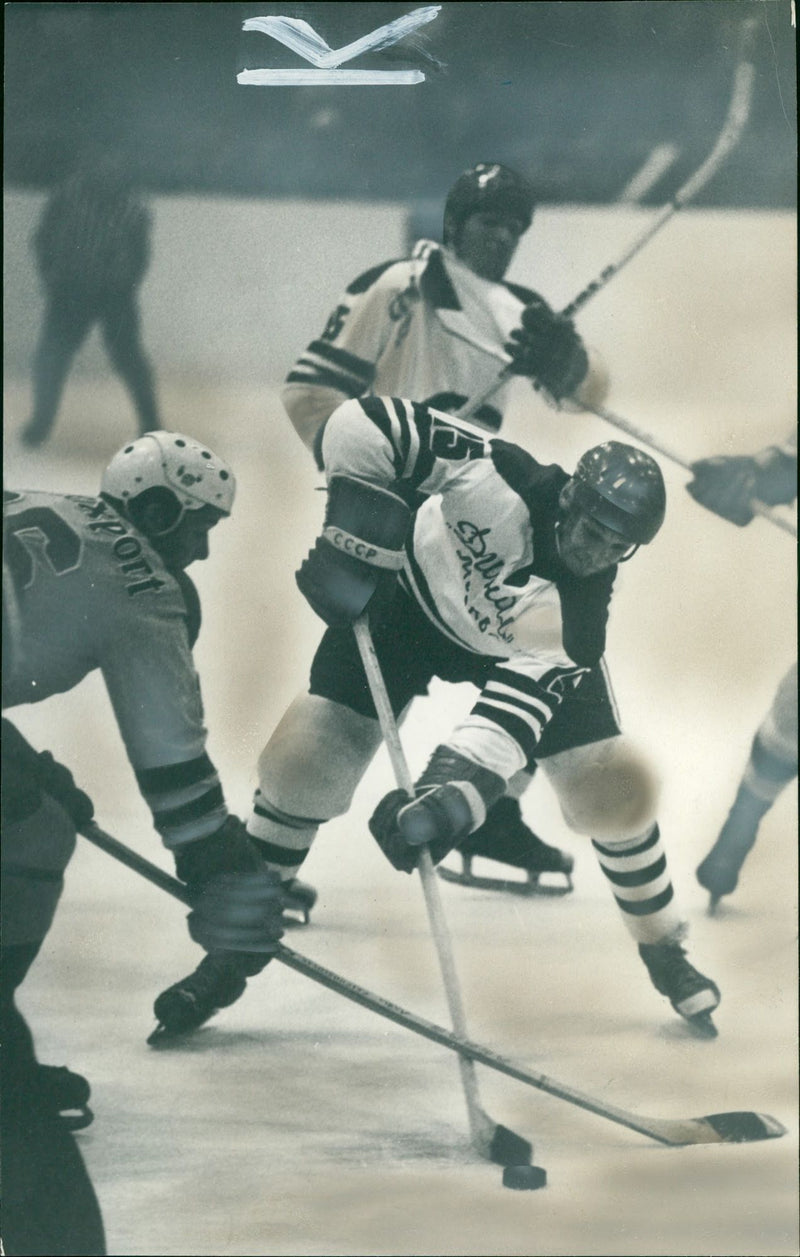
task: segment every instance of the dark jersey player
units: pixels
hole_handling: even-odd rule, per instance
[[[71,690],[92,670],[101,670],[127,755],[158,831],[191,895],[190,935],[208,953],[199,968],[201,986],[212,974],[218,999],[218,970],[237,956],[237,995],[247,973],[259,971],[280,940],[284,899],[279,879],[267,871],[239,819],[229,814],[216,770],[208,755],[199,680],[192,659],[192,643],[199,626],[199,601],[184,568],[209,555],[209,532],[231,512],[236,487],[231,469],[213,452],[182,434],[154,431],[123,447],[104,471],[100,496],[63,495],[24,490],[4,493],[3,704],[6,711]],[[5,1238],[10,1251],[95,1252],[100,1240],[71,1239],[79,1247],[55,1248],[51,1232],[36,1230],[56,1208],[50,1195],[41,1210],[30,1206],[30,1191],[59,1179],[63,1209],[70,1207],[69,1166],[75,1155],[66,1148],[56,1169],[41,1159],[54,1149],[53,1123],[65,1108],[84,1108],[89,1090],[81,1076],[42,1067],[14,998],[50,927],[79,829],[92,819],[93,805],[65,767],[30,746],[11,722],[4,719],[2,885],[3,1138],[9,1153],[6,1177]],[[57,1178],[66,1165],[67,1181]]]

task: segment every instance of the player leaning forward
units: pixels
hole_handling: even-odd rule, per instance
[[[238,818],[229,815],[215,767],[208,756],[199,681],[191,650],[199,626],[199,599],[184,568],[209,556],[208,532],[231,513],[236,483],[229,467],[201,444],[178,433],[150,432],[120,450],[104,472],[100,496],[77,496],[25,491],[4,493],[4,622],[8,594],[14,649],[4,651],[3,706],[7,709],[69,691],[94,669],[101,670],[127,754],[157,829],[194,901],[189,921],[191,937],[209,953],[197,973],[200,988],[217,955],[235,951],[242,972],[258,973],[280,938],[283,897],[280,881],[266,870]],[[16,737],[13,761],[4,778],[4,806],[14,804],[13,823],[3,827],[3,949],[14,948],[18,961],[5,972],[21,981],[49,928],[61,888],[61,876],[75,846],[75,830],[90,820],[94,810],[88,797],[76,789],[69,773]]]
[[[460,175],[448,193],[444,208],[441,245],[426,239],[418,241],[409,257],[380,264],[355,278],[344,291],[318,339],[313,340],[293,365],[280,396],[297,434],[320,459],[319,444],[327,417],[348,397],[388,395],[412,398],[451,411],[476,398],[495,382],[501,363],[509,366],[510,376],[474,414],[473,423],[494,433],[501,427],[513,376],[527,377],[553,405],[601,402],[608,384],[606,370],[595,350],[584,343],[571,320],[555,313],[538,293],[505,279],[521,237],[531,226],[535,211],[535,190],[525,177],[499,163],[482,162]],[[520,773],[514,792],[488,811],[486,821],[458,847],[465,871],[453,879],[471,882],[471,860],[477,856],[526,870],[530,887],[535,889],[541,874],[558,874],[550,889],[571,888],[572,856],[544,842],[524,823],[519,800],[530,782]]]
[[[602,658],[609,602],[618,563],[655,537],[665,514],[665,490],[659,467],[647,454],[612,441],[584,453],[572,477],[556,465],[542,466],[519,447],[494,439],[420,403],[370,397],[343,403],[326,425],[323,446],[329,497],[324,531],[298,573],[298,586],[328,626],[312,663],[309,691],[291,704],[259,759],[259,787],[247,828],[270,866],[289,879],[297,873],[323,821],[344,814],[382,738],[351,624],[368,607],[373,636],[394,711],[398,716],[435,676],[451,682],[473,682],[481,691],[470,713],[436,749],[417,784],[415,802],[394,790],[377,807],[369,827],[394,867],[409,872],[415,867],[419,840],[429,841],[433,860],[440,861],[533,762],[541,763],[572,829],[589,836],[654,985],[688,1021],[707,1034],[716,1034],[710,1015],[720,1000],[717,986],[690,966],[681,941],[684,934],[655,817],[656,789],[650,770],[620,732]]]

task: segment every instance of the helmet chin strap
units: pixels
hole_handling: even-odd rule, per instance
[[[633,557],[640,547],[640,543],[632,543],[632,547],[629,552],[618,560],[616,561],[619,563],[627,562]]]

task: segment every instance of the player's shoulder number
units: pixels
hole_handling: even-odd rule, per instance
[[[34,506],[22,510],[7,519],[4,525],[6,562],[17,590],[27,590],[33,583],[38,568],[54,576],[63,576],[79,567],[83,556],[83,541],[79,533],[53,508],[46,506]],[[4,503],[22,501],[22,495],[7,492],[4,496]]]

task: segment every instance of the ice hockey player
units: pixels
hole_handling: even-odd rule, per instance
[[[496,440],[422,403],[372,397],[343,403],[326,424],[322,446],[329,492],[324,530],[296,576],[300,590],[328,626],[312,663],[309,690],[290,705],[259,759],[259,784],[247,828],[271,867],[293,877],[300,868],[322,823],[345,812],[382,738],[351,624],[368,610],[377,656],[397,718],[414,697],[424,695],[432,678],[475,684],[481,691],[471,711],[436,750],[417,784],[414,803],[396,789],[378,805],[370,829],[394,867],[411,872],[422,833],[436,863],[485,819],[486,812],[531,763],[540,761],[572,830],[589,836],[655,987],[692,1026],[708,1036],[716,1033],[711,1016],[720,999],[717,986],[691,966],[655,814],[657,789],[652,772],[620,730],[603,660],[609,602],[618,564],[656,536],[665,514],[665,490],[659,467],[647,454],[612,441],[584,453],[572,477],[556,465],[542,466],[518,446]]]
[[[483,162],[462,173],[450,189],[444,208],[443,246],[426,239],[418,242],[410,258],[382,263],[356,278],[341,297],[318,340],[313,340],[291,369],[280,397],[299,436],[318,456],[322,427],[333,410],[347,398],[377,393],[423,400],[450,411],[481,393],[507,362],[514,374],[528,377],[549,398],[561,402],[574,395],[600,402],[608,385],[605,369],[596,351],[586,346],[570,320],[559,317],[539,294],[504,279],[520,239],[531,225],[535,207],[535,191],[525,178],[502,164]],[[482,878],[481,883],[522,891],[565,891],[571,889],[572,856],[542,841],[523,821],[518,799],[529,784],[521,774],[514,796],[506,796],[488,815],[486,823],[461,846],[462,874],[441,870],[453,880],[475,885],[471,867],[473,857],[489,858],[526,870],[526,882]],[[471,421],[491,431],[499,431],[510,388],[506,383]]]
[[[718,837],[697,870],[697,880],[709,893],[712,913],[722,897],[735,891],[743,863],[756,842],[760,823],[786,785],[798,775],[798,718],[797,665],[796,660],[782,677],[769,711],[757,730],[735,800]],[[796,432],[783,445],[768,447],[752,456],[723,456],[700,460],[692,465],[693,478],[687,487],[690,494],[705,507],[738,526],[746,526],[754,519],[753,500],[772,506],[792,503],[797,498],[797,455]]]
[[[408,258],[383,262],[355,278],[340,298],[319,338],[312,341],[291,369],[280,396],[299,438],[319,457],[320,433],[329,415],[346,398],[368,395],[398,395],[434,402],[451,411],[486,390],[504,365],[538,383],[553,400],[584,397],[600,401],[607,387],[606,371],[597,353],[585,345],[571,321],[556,314],[538,293],[504,279],[520,240],[532,223],[536,196],[529,181],[503,164],[482,162],[459,175],[445,201],[442,244],[420,239]],[[500,429],[508,385],[471,420],[493,432]]]
[[[192,893],[189,934],[206,952],[187,1014],[209,1016],[203,997],[211,984],[215,1000],[227,1000],[220,972],[227,974],[231,1001],[244,990],[245,976],[259,971],[280,940],[285,894],[279,878],[267,871],[239,819],[228,812],[217,772],[207,753],[202,701],[191,649],[201,621],[198,595],[184,568],[209,556],[209,532],[231,512],[236,487],[233,473],[223,460],[191,437],[159,430],[138,438],[117,453],[103,473],[99,497],[23,491],[4,493],[5,565],[12,591],[19,646],[3,672],[3,708],[16,708],[72,689],[93,669],[101,670],[131,767],[164,844],[174,856],[177,874]],[[75,829],[92,815],[89,798],[76,790],[66,769],[54,772],[49,759],[28,749],[4,776],[5,804],[16,808],[15,824],[6,826],[3,834],[4,945],[22,945],[29,965],[47,931],[60,889],[60,878],[75,846]],[[234,953],[237,960],[235,982],[226,966]],[[17,986],[27,966],[18,966]]]

